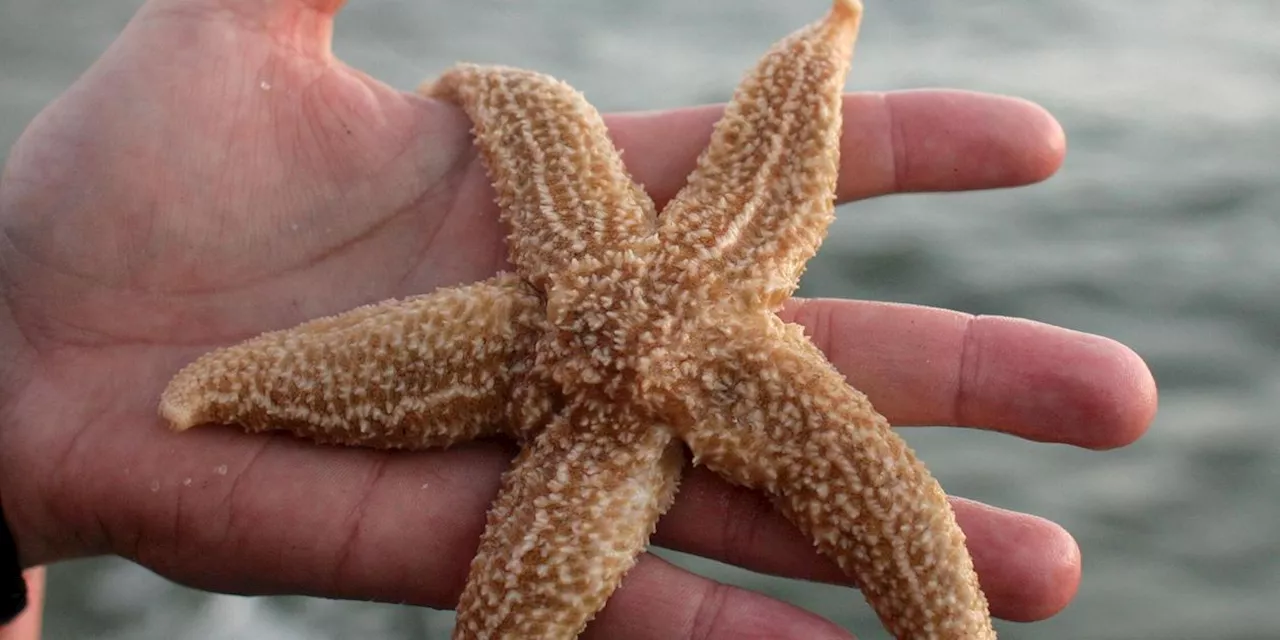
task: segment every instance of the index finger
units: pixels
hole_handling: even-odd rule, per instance
[[[1059,123],[1040,106],[1017,98],[954,90],[917,90],[895,92],[846,94],[843,103],[844,122],[841,140],[841,171],[836,198],[842,202],[899,192],[957,191],[1016,186],[1045,180],[1059,169],[1065,154],[1065,136]],[[677,193],[694,166],[697,156],[710,141],[712,127],[723,111],[723,105],[710,105],[666,111],[618,114],[604,117],[633,177],[644,186],[660,208]]]

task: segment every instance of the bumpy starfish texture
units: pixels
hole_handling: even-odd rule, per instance
[[[598,113],[573,88],[541,74],[502,67],[458,66],[422,90],[426,95],[457,103],[473,120],[475,138],[511,232],[507,243],[516,272],[464,287],[373,305],[263,336],[202,357],[178,373],[161,399],[161,412],[177,430],[205,423],[238,423],[251,430],[285,429],[321,442],[391,448],[437,447],[488,435],[512,435],[523,447],[493,506],[458,609],[457,638],[568,638],[581,632],[631,568],[675,494],[689,448],[694,460],[736,484],[760,489],[858,584],[888,629],[898,638],[994,638],[988,607],[942,489],[864,396],[849,385],[796,325],[785,324],[773,313],[792,292],[832,221],[841,125],[841,93],[861,15],[857,0],[837,0],[828,16],[776,43],[742,82],[686,186],[659,216],[645,191],[630,179]]]

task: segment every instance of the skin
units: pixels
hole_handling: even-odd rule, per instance
[[[0,640],[34,640],[40,638],[42,618],[45,577],[43,568],[27,570],[24,574],[27,584],[29,601],[25,611],[9,624],[0,627]]]
[[[214,347],[370,302],[481,279],[506,266],[502,229],[463,115],[452,107],[390,88],[331,57],[329,38],[338,0],[151,0],[92,69],[37,117],[12,151],[0,188],[2,305],[0,323],[0,494],[25,567],[102,553],[122,555],[183,583],[216,591],[259,594],[294,593],[403,602],[445,608],[455,605],[501,474],[513,452],[500,442],[409,454],[319,447],[280,436],[250,436],[230,427],[171,434],[154,413],[158,394],[176,368]],[[793,302],[782,315],[803,324],[837,367],[896,425],[943,424],[1001,431],[1032,440],[1103,449],[1130,444],[1155,416],[1156,388],[1147,367],[1132,351],[1108,339],[1027,321],[876,302],[814,300]],[[1044,180],[1058,169],[1065,149],[1062,129],[1044,110],[1025,101],[953,90],[846,96],[844,148],[839,195],[844,202],[892,193],[1008,187]],[[588,630],[588,638],[847,637],[847,633],[796,607],[694,575],[646,555]],[[842,575],[760,497],[694,471],[653,542],[777,575],[838,582]],[[1081,556],[1070,535],[1051,522],[958,499],[954,502],[995,616],[1024,622],[1052,616],[1069,602],[1078,587]],[[607,121],[632,173],[662,205],[681,185],[710,134],[720,106],[608,117]]]

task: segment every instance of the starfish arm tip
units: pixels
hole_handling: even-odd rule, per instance
[[[199,414],[198,407],[187,399],[174,397],[166,393],[162,398],[159,408],[159,414],[168,424],[173,431],[184,431],[201,424],[202,420]]]
[[[852,17],[859,17],[863,11],[863,5],[861,0],[834,0],[833,7],[833,13],[843,16]]]
[[[863,13],[863,5],[861,0],[834,0],[832,8],[826,19],[828,27],[836,30],[838,34],[836,38],[841,45],[851,47],[853,41],[860,26]]]

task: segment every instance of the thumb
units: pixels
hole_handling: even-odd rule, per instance
[[[263,16],[302,12],[307,12],[332,18],[345,3],[345,0],[150,0],[149,5],[160,6],[214,9],[229,10],[246,16],[251,14]]]
[[[220,14],[234,18],[237,25],[247,30],[264,34],[293,47],[300,53],[320,58],[330,58],[333,20],[347,0],[150,0],[142,11],[191,16],[216,16]]]

